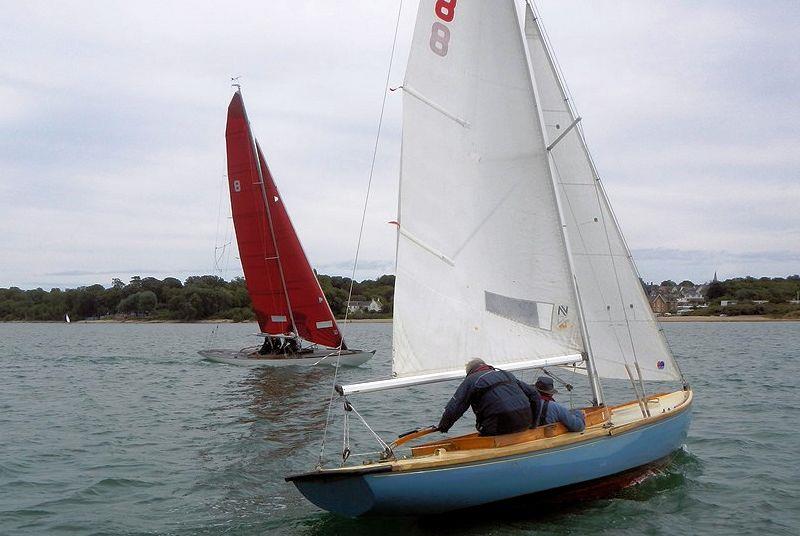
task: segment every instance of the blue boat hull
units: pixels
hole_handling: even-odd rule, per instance
[[[691,420],[691,408],[687,407],[675,415],[614,435],[610,435],[557,448],[469,464],[409,471],[393,472],[385,468],[351,473],[313,473],[290,478],[305,497],[321,508],[345,516],[383,515],[388,516],[437,514],[505,500],[539,492],[597,480],[651,464],[668,456],[681,447],[685,440]]]

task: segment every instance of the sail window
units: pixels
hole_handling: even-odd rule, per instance
[[[487,311],[507,319],[529,326],[549,331],[551,331],[554,305],[550,303],[532,301],[509,297],[487,291],[485,291],[485,305]]]
[[[274,322],[287,322],[287,317],[283,315],[272,315],[271,317],[271,321]]]
[[[333,327],[333,322],[329,320],[327,321],[322,321],[316,322],[316,326],[318,329],[329,328]]]

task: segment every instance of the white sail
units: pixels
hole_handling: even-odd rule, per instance
[[[543,135],[529,73],[526,52],[514,1],[470,2],[423,0],[420,4],[404,86],[402,154],[396,290],[394,302],[393,375],[405,377],[458,370],[472,357],[481,357],[494,364],[501,365],[582,353],[584,349],[579,329],[576,303]]]
[[[661,333],[642,288],[637,272],[586,148],[577,118],[570,106],[530,5],[526,4],[525,33],[546,132],[547,143],[551,146],[552,168],[558,185],[582,304],[594,363],[599,376],[607,378],[629,378],[625,366],[629,364],[635,373],[635,363],[639,364],[643,378],[647,380],[671,380],[680,378],[680,373]]]

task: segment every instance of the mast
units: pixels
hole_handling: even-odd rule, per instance
[[[579,117],[567,89],[563,74],[556,62],[551,46],[532,0],[527,0],[541,45],[541,49],[553,75],[553,80],[564,103],[565,110],[574,121],[567,130],[552,143],[550,148],[554,147],[567,133],[573,126],[577,127],[577,142],[585,158],[592,180],[593,187],[601,213],[606,210],[608,218],[602,218],[604,233],[609,246],[609,256],[612,264],[620,305],[631,346],[632,358],[638,370],[640,359],[636,347],[636,338],[632,330],[630,313],[624,300],[620,272],[611,250],[610,231],[617,237],[625,257],[623,270],[630,269],[637,282],[642,279],[636,266],[628,243],[620,228],[619,222],[612,207],[585,139]],[[657,337],[666,357],[685,387],[688,383],[673,356],[663,330],[654,319],[650,309],[647,305],[641,312],[649,316],[656,332]],[[647,299],[640,284],[636,284],[634,292],[638,295],[640,303],[647,304]],[[640,385],[643,380],[640,373]],[[595,362],[595,372],[597,367]]]
[[[525,19],[519,20],[519,12],[515,9],[518,19],[520,29],[518,34],[522,42],[526,57],[529,78],[536,102],[536,113],[545,142],[545,148],[547,152],[548,169],[551,180],[562,235],[566,251],[566,255],[577,306],[578,320],[586,352],[584,357],[594,404],[598,405],[603,403],[602,387],[594,366],[593,355],[578,283],[567,226],[553,166],[552,150],[568,131],[577,126],[580,120],[578,116],[562,135],[552,142],[549,142],[545,121],[541,110],[539,93],[532,69],[531,58],[524,32]],[[547,50],[548,60],[552,61],[548,52]],[[526,10],[529,8],[526,1]]]
[[[266,190],[257,143],[253,134],[246,108],[243,104],[242,107],[247,125],[251,148],[255,162],[259,179],[259,183],[269,224],[271,238],[275,252],[275,259],[277,262],[282,286],[287,304],[292,331],[295,336],[299,338],[299,334],[295,323],[287,286],[276,238],[270,209],[269,200]],[[240,95],[242,94],[241,87],[237,84],[235,84]]]

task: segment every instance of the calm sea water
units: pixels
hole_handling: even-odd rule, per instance
[[[212,337],[212,324],[0,324],[0,535],[32,534],[381,534],[575,534],[603,532],[629,534],[800,534],[800,388],[800,323],[666,324],[669,341],[696,393],[693,425],[685,448],[668,468],[640,485],[603,500],[499,518],[482,514],[421,520],[346,520],[320,511],[305,500],[283,476],[313,468],[319,458],[333,373],[331,368],[253,370],[203,362],[195,352],[209,347],[238,348],[254,340],[255,325],[221,325]],[[386,440],[409,428],[435,422],[455,385],[443,384],[355,397],[354,405]],[[346,327],[350,347],[377,348],[376,357],[365,367],[341,371],[341,380],[350,382],[389,375],[391,324],[355,324]],[[325,449],[326,463],[335,463],[342,448],[342,409],[335,403]],[[377,445],[357,422],[353,427],[353,452],[364,453]],[[624,385],[609,384],[605,389],[615,398],[630,398]],[[571,400],[582,405],[586,390],[578,387]],[[458,423],[461,431],[470,430],[470,412]],[[586,384],[579,378],[564,378],[577,384]]]

